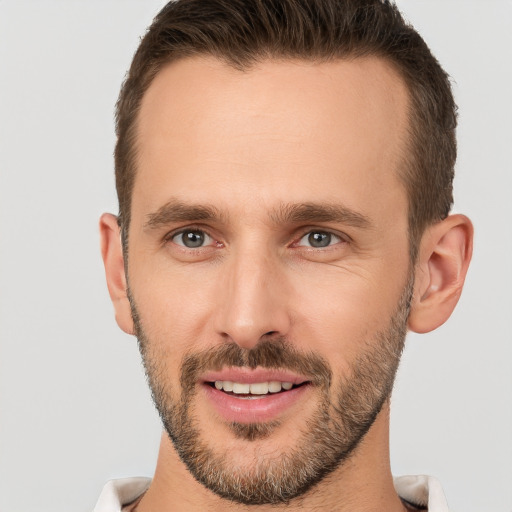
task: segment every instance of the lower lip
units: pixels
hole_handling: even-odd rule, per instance
[[[276,419],[295,404],[304,398],[304,394],[309,390],[310,384],[305,384],[287,391],[274,394],[261,395],[249,398],[239,398],[235,395],[228,394],[204,383],[203,388],[208,400],[210,401],[217,412],[228,422],[247,423],[254,423],[267,422]]]

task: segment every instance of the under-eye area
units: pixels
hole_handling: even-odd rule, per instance
[[[241,383],[230,381],[215,381],[205,383],[209,386],[232,396],[235,396],[241,398],[248,398],[268,396],[269,395],[282,393],[311,384],[307,381],[298,384],[294,384],[290,382],[273,381],[253,383]]]

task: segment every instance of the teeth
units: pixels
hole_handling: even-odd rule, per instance
[[[281,387],[281,382],[275,381],[270,381],[268,385],[268,389],[270,393],[276,393],[281,391],[282,385]]]
[[[277,393],[283,390],[289,390],[293,387],[293,383],[289,382],[283,382],[275,381],[255,383],[248,384],[229,381],[215,381],[214,385],[216,389],[234,393],[235,394],[242,394],[265,395],[269,393]]]
[[[264,382],[262,383],[256,383],[250,384],[250,392],[251,394],[262,395],[267,394],[269,390],[269,386],[268,383]]]
[[[233,390],[232,388],[233,393],[238,394],[248,394],[250,391],[250,384],[238,383],[233,383]]]

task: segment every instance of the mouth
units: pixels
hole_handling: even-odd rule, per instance
[[[276,420],[298,406],[301,400],[303,404],[308,392],[313,386],[312,382],[303,376],[280,370],[232,368],[205,375],[202,380],[202,388],[210,405],[221,419],[229,423],[259,423]]]

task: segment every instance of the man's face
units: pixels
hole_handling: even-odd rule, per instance
[[[403,83],[386,63],[373,58],[319,64],[267,61],[244,73],[211,58],[194,58],[173,63],[159,73],[145,95],[139,117],[137,173],[133,193],[128,255],[128,276],[134,320],[153,394],[166,428],[180,456],[198,480],[222,496],[248,503],[283,502],[302,493],[356,452],[362,438],[373,425],[390,391],[404,339],[411,287],[407,229],[407,196],[397,176],[406,137],[407,92]]]

